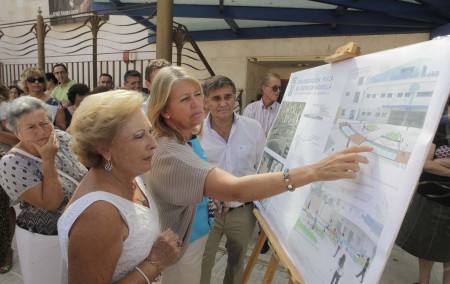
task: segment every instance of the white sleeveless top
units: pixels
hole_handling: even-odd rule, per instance
[[[58,234],[61,246],[64,261],[68,264],[68,251],[69,233],[72,226],[82,212],[93,203],[97,201],[107,201],[117,208],[128,227],[129,234],[124,243],[123,249],[112,278],[112,282],[119,280],[141,263],[149,254],[154,242],[160,233],[159,219],[158,212],[154,203],[150,196],[146,191],[144,186],[138,183],[150,203],[150,208],[132,202],[117,195],[102,191],[91,192],[83,196],[71,204],[65,211],[58,221]]]

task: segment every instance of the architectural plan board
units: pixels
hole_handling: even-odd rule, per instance
[[[359,283],[362,276],[356,277],[368,261],[364,277],[364,283],[378,283],[413,194],[450,90],[450,36],[426,42],[363,56],[298,72],[292,73],[278,115],[268,136],[266,147],[259,166],[259,173],[278,171],[316,162],[329,155],[353,145],[371,145],[374,151],[366,154],[370,161],[369,165],[362,165],[357,180],[343,180],[331,182],[317,182],[277,196],[257,202],[258,207],[281,243],[285,251],[307,283],[330,283],[338,267],[338,261],[345,256],[340,283]]]

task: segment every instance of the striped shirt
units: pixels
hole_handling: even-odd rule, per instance
[[[183,255],[189,243],[196,211],[197,205],[203,201],[204,187],[207,175],[213,167],[212,165],[198,157],[192,148],[187,144],[181,144],[171,138],[163,137],[157,139],[158,145],[152,158],[152,168],[144,176],[145,183],[151,192],[159,212],[161,230],[172,229],[183,241],[182,251],[179,257]]]
[[[263,103],[261,98],[261,100],[252,103],[247,106],[244,111],[243,116],[245,116],[257,120],[262,126],[266,136],[267,136],[279,111],[280,105],[278,102],[275,102],[270,106],[266,108]]]

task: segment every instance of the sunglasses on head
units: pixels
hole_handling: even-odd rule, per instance
[[[280,92],[282,91],[282,87],[280,86],[275,86],[277,85],[273,86],[267,86],[267,85],[265,86],[271,88],[273,92],[275,92],[280,91]]]
[[[45,82],[45,78],[43,77],[28,77],[27,80],[30,83],[35,83],[37,80],[39,83],[43,83]]]

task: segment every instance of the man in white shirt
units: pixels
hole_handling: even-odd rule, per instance
[[[279,96],[281,92],[281,83],[280,76],[275,73],[266,73],[261,76],[260,81],[260,87],[262,92],[262,96],[261,100],[252,103],[247,106],[244,111],[243,115],[254,119],[260,122],[267,137],[269,131],[272,126],[281,105],[277,101]]]
[[[205,81],[203,87],[205,95],[206,104],[210,112],[205,121],[203,135],[201,143],[210,163],[237,176],[243,176],[255,173],[264,149],[265,141],[265,134],[260,124],[255,120],[235,114],[232,109],[236,101],[236,89],[234,84],[229,78],[222,76],[213,76]],[[253,203],[227,202],[216,201],[217,206],[214,227],[211,231],[207,242],[203,258],[201,283],[210,283],[212,267],[214,266],[215,256],[223,233],[227,238],[228,261],[223,283],[239,283],[243,272],[244,260],[248,244],[251,239],[256,220],[252,212],[253,208]]]

